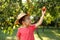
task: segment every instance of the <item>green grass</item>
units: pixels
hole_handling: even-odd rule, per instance
[[[60,40],[60,30],[56,29],[44,29],[44,33],[42,30],[43,29],[37,29],[34,34],[35,40]],[[0,40],[16,40],[16,34],[17,30],[14,30],[13,35],[9,36],[10,35],[4,34],[3,31],[2,33],[0,29]]]
[[[38,30],[34,33],[37,35],[38,35],[39,39],[44,40],[60,40],[60,30],[56,29],[44,29],[44,33],[42,30],[43,29],[36,29]],[[36,39],[37,39],[37,38],[36,37]]]

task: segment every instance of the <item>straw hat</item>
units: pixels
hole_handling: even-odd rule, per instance
[[[24,13],[20,13],[17,17],[17,18],[14,24],[20,24],[19,22],[19,18],[20,19],[27,14]]]

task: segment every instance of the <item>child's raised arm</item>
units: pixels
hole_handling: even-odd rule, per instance
[[[46,10],[45,5],[42,9],[42,15],[37,23],[35,24],[36,26],[37,27],[42,24],[44,18],[45,12],[46,14]]]

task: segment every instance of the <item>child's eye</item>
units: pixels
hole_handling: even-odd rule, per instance
[[[30,18],[31,17],[27,18],[30,19]]]

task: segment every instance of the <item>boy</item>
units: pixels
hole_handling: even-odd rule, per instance
[[[38,26],[42,24],[43,19],[46,12],[46,8],[44,11],[42,9],[42,15],[37,23],[33,24],[31,24],[30,16],[24,13],[20,13],[18,16],[16,22],[15,20],[15,24],[19,24],[23,25],[19,28],[18,29],[17,36],[17,40],[34,40],[34,31]]]

